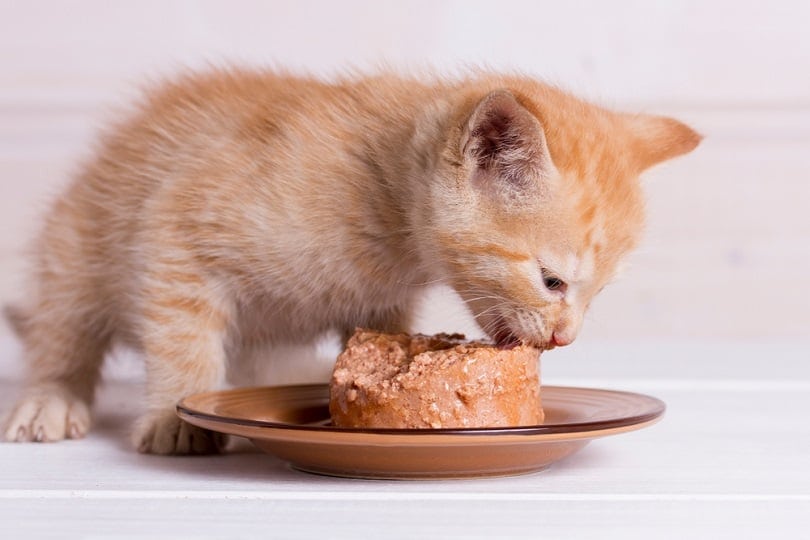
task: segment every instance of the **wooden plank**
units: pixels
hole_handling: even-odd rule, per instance
[[[85,538],[221,538],[262,537],[292,539],[332,538],[336,539],[377,538],[384,534],[386,538],[549,538],[584,539],[603,538],[680,540],[684,538],[720,540],[787,538],[801,538],[810,524],[810,503],[803,500],[702,500],[698,498],[678,500],[588,500],[574,501],[515,499],[476,501],[438,500],[434,498],[419,500],[325,499],[315,495],[307,500],[228,499],[224,500],[124,498],[111,500],[24,499],[0,502],[0,533],[6,538],[38,537]]]
[[[765,10],[744,5],[732,10],[722,3],[641,3],[625,0],[612,2],[542,3],[505,1],[495,10],[480,0],[465,3],[461,10],[456,2],[373,3],[351,0],[335,5],[328,2],[279,6],[255,0],[240,2],[238,10],[219,2],[146,1],[116,6],[97,0],[69,6],[49,5],[46,18],[39,3],[17,3],[0,18],[0,48],[4,69],[0,76],[0,97],[53,100],[67,95],[73,100],[92,100],[118,91],[126,79],[145,74],[153,77],[171,67],[230,59],[256,63],[280,62],[293,69],[332,73],[350,66],[373,67],[383,62],[420,68],[427,62],[447,71],[474,64],[508,67],[541,75],[609,102],[651,102],[684,101],[740,104],[806,102],[810,79],[807,68],[810,46],[804,36],[810,8],[802,0],[782,1]]]

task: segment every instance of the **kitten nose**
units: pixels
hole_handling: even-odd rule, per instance
[[[572,332],[566,332],[562,330],[555,330],[552,335],[552,341],[555,346],[564,346],[568,345],[573,342],[575,337]]]

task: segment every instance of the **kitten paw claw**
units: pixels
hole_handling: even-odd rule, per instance
[[[165,455],[175,454],[180,455],[192,454],[196,455],[222,453],[227,442],[227,436],[197,427],[182,421],[176,415],[172,409],[163,411],[155,411],[148,413],[138,421],[133,439],[134,444],[140,453],[147,453]]]
[[[10,442],[55,442],[66,438],[77,439],[83,437],[89,429],[91,421],[89,407],[84,401],[74,396],[68,391],[62,388],[47,387],[30,390],[18,403],[10,415],[3,431],[3,439]]]

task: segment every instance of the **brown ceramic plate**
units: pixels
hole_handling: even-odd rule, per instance
[[[249,438],[259,448],[288,462],[295,468],[314,473],[350,477],[393,479],[454,478],[515,475],[540,470],[580,449],[592,439],[639,429],[655,423],[664,413],[665,403],[655,398],[635,393],[572,387],[543,386],[542,395],[546,421],[541,425],[509,428],[441,429],[359,429],[339,428],[329,425],[328,400],[328,385],[298,385],[290,386],[246,388],[193,395],[184,399],[176,408],[180,417],[191,424],[216,431]]]

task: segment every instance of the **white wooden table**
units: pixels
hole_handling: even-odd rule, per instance
[[[629,390],[652,394],[668,402],[668,412],[662,422],[646,430],[594,441],[578,454],[539,474],[511,478],[453,481],[362,481],[315,476],[291,470],[278,460],[245,447],[229,455],[187,458],[142,456],[130,449],[127,434],[129,423],[139,410],[140,382],[128,380],[109,380],[100,394],[96,427],[87,439],[56,444],[0,444],[0,538],[54,537],[65,538],[241,538],[252,537],[281,538],[608,538],[683,539],[810,538],[810,342],[791,343],[582,344],[544,356],[545,382]],[[12,343],[0,347],[0,408],[7,409],[19,380],[19,353]]]

